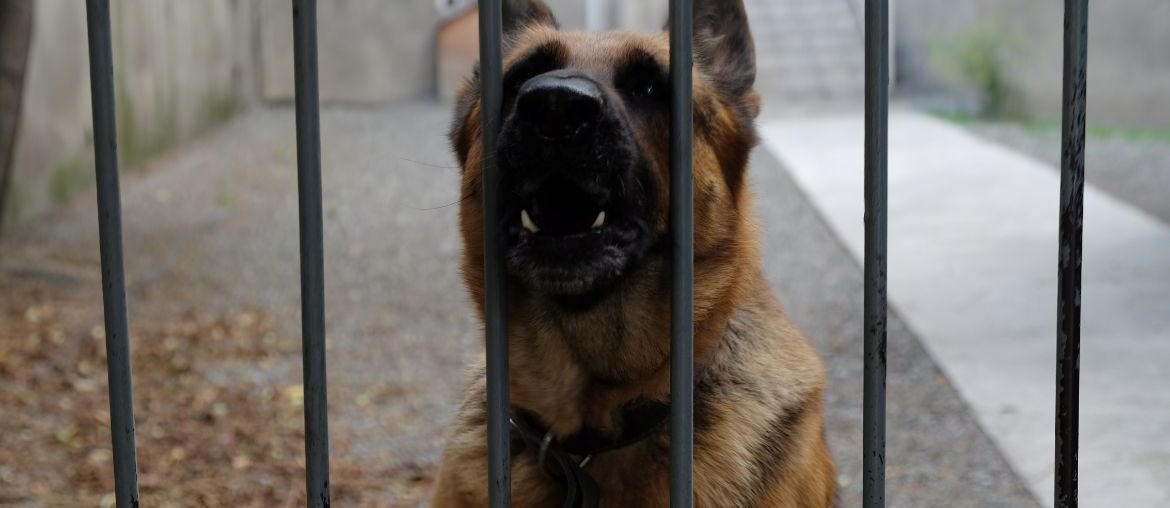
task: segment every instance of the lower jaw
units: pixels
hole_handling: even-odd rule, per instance
[[[590,277],[585,280],[583,278],[539,276],[530,274],[515,274],[520,278],[523,285],[530,290],[539,294],[555,298],[564,298],[573,299],[585,297],[598,297],[603,295],[612,284],[614,277],[605,275]]]
[[[538,236],[524,232],[512,237],[513,243],[505,255],[508,272],[526,289],[545,296],[575,300],[594,300],[607,294],[643,255],[644,247],[642,237],[634,230],[606,228],[602,230],[559,238]]]

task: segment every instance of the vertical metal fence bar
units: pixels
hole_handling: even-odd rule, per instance
[[[316,0],[293,0],[294,42],[294,67],[298,172],[302,315],[302,357],[303,361],[307,506],[315,508],[330,506],[329,479],[329,463],[324,302],[323,231],[319,108]]]
[[[863,465],[864,472],[863,507],[876,508],[885,507],[885,449],[887,308],[886,304],[887,260],[887,149],[888,136],[889,28],[887,0],[867,0],[865,16],[866,61],[865,152],[865,191],[864,344]]]
[[[119,508],[139,506],[130,353],[125,290],[117,150],[117,140],[109,0],[87,0],[88,36],[94,136],[95,160],[106,344],[116,502]]]
[[[507,508],[511,504],[509,402],[508,385],[509,373],[506,311],[499,200],[500,174],[495,154],[501,119],[502,91],[502,5],[500,0],[479,0],[480,61],[482,133],[483,209],[484,231],[485,309],[487,372],[489,499],[491,508]]]
[[[1065,14],[1062,141],[1062,160],[1059,227],[1058,308],[1056,390],[1055,507],[1072,508],[1078,506],[1079,365],[1080,353],[1082,242],[1083,235],[1085,150],[1087,69],[1088,0],[1065,0]]]
[[[670,76],[672,89],[671,112],[671,165],[670,212],[672,243],[671,348],[671,431],[670,483],[672,508],[690,508],[693,504],[693,396],[694,380],[693,305],[693,106],[692,102],[693,36],[693,0],[670,0]]]

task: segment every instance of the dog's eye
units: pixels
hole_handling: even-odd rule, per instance
[[[628,100],[638,105],[647,105],[666,99],[661,92],[666,89],[655,82],[636,82],[634,83],[622,83],[618,85],[618,88]]]
[[[547,47],[539,49],[521,60],[504,74],[503,89],[505,100],[509,100],[516,95],[521,87],[529,80],[542,74],[560,69],[562,65],[561,59],[555,48]]]
[[[615,78],[615,86],[627,99],[635,105],[649,105],[666,99],[664,92],[667,88],[665,82],[667,78],[664,70],[659,66],[657,62],[648,57],[642,58],[637,58],[620,69]]]

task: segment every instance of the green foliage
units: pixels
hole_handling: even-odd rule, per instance
[[[1170,145],[1170,128],[1100,125],[1090,123],[1086,129],[1086,137],[1091,140],[1121,140],[1130,142],[1163,144]],[[1014,125],[1032,134],[1060,138],[1062,126],[1058,121],[1035,121],[1018,119],[1006,121],[998,121],[988,122],[984,119],[965,114],[945,111],[933,110],[929,111],[933,116],[964,127],[979,124],[990,123],[995,124],[1000,123]]]
[[[21,182],[14,181],[10,181],[7,195],[0,202],[4,207],[0,211],[0,236],[2,236],[4,230],[13,225],[22,212],[26,199],[24,195],[25,189],[21,187]]]
[[[117,97],[118,153],[120,170],[132,171],[142,167],[143,163],[163,153],[184,140],[179,137],[174,107],[160,107],[159,127],[154,129],[143,129],[138,121],[134,97],[119,79],[115,91]],[[60,204],[69,200],[75,193],[88,187],[93,181],[92,145],[87,145],[80,156],[62,162],[53,167],[48,183],[48,192],[54,203]],[[224,123],[240,111],[240,106],[234,97],[227,95],[222,96],[208,95],[201,100],[199,123],[192,137]]]
[[[49,180],[49,193],[54,202],[58,204],[64,203],[75,193],[88,187],[94,179],[92,164],[91,159],[79,157],[62,162],[56,165],[51,172]]]
[[[122,168],[135,169],[149,159],[162,153],[174,145],[177,140],[177,129],[175,125],[175,113],[172,107],[159,107],[161,128],[145,129],[140,126],[136,114],[137,108],[134,95],[129,92],[119,73],[115,89],[116,96],[119,161]]]
[[[942,70],[945,76],[957,86],[971,88],[978,94],[982,112],[985,116],[997,118],[1013,118],[1022,116],[1025,109],[1023,95],[1012,83],[1007,74],[1014,59],[1018,59],[1023,45],[1019,36],[1006,28],[985,22],[979,22],[954,35],[935,43],[932,48],[932,58],[936,67]]]
[[[201,113],[198,131],[203,131],[224,123],[241,111],[242,107],[237,98],[232,95],[224,93],[219,95],[211,94],[203,96],[201,100]]]
[[[1107,126],[1088,124],[1086,133],[1088,137],[1095,139],[1121,139],[1129,141],[1170,144],[1170,129],[1166,128],[1144,127],[1129,127]],[[1053,124],[1052,128],[1058,130],[1061,126]]]

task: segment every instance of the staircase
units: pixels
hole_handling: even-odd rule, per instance
[[[860,18],[861,3],[852,0],[745,0],[756,43],[758,66],[757,88],[765,98],[765,115],[786,115],[846,109],[860,105],[864,98],[864,48]]]

